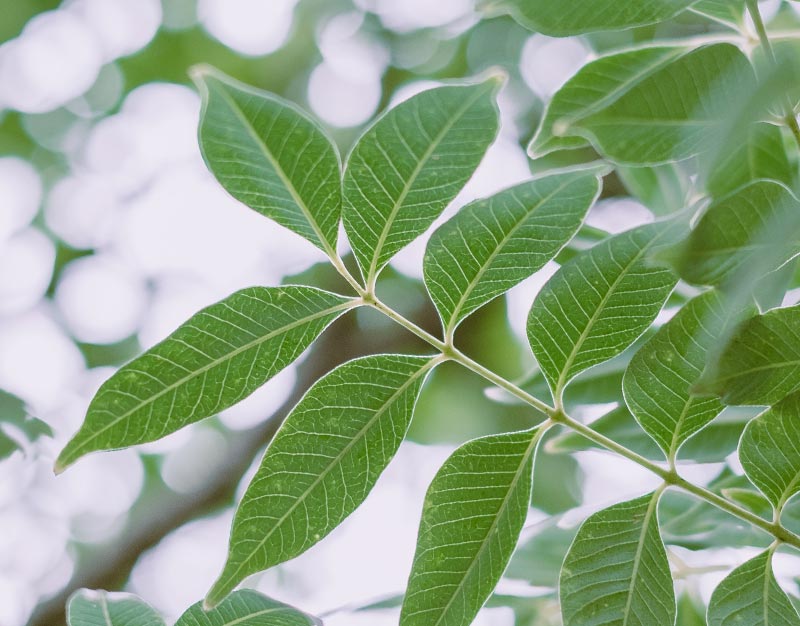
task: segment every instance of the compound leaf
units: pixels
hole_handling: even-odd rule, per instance
[[[531,492],[533,459],[542,431],[535,430],[490,436],[470,441],[454,452],[441,468],[429,487],[423,509],[415,556],[401,615],[400,626],[468,626],[491,594],[506,568],[516,545],[527,514]]]
[[[216,607],[208,611],[204,610],[202,602],[192,605],[178,620],[174,626],[323,626],[321,621],[292,607],[267,597],[255,591],[245,589],[233,593]]]
[[[555,398],[560,398],[567,383],[579,373],[617,355],[632,343],[650,326],[677,282],[676,276],[669,270],[654,264],[650,257],[661,246],[671,242],[684,230],[680,223],[661,222],[642,226],[612,237],[583,252],[560,268],[539,293],[530,312],[527,323],[527,333],[530,344]]]
[[[353,360],[338,367],[315,383],[292,411],[270,445],[237,510],[233,524],[229,554],[224,570],[206,598],[206,605],[214,606],[247,576],[298,556],[329,533],[360,505],[396,452],[409,426],[415,402],[427,374],[440,360],[435,358],[397,355],[376,355]]]
[[[341,167],[337,150],[320,125],[292,103],[269,93],[251,88],[209,68],[195,68],[193,75],[203,99],[199,133],[200,147],[208,167],[227,191],[235,198],[260,213],[302,236],[324,251],[331,253],[335,251],[341,210]]]
[[[500,8],[506,10],[518,21],[527,28],[547,35],[559,37],[599,31],[622,30],[655,23],[669,19],[692,5],[696,0],[638,0],[632,3],[615,0],[571,0],[555,3],[550,0],[505,0],[494,4]]]
[[[581,526],[564,562],[560,579],[560,596],[564,623],[570,626],[650,626],[657,624],[666,626],[676,623],[676,602],[668,560],[658,527],[657,512],[660,490],[636,499],[615,505],[592,515]]]
[[[109,593],[105,591],[97,591],[85,589],[80,589],[72,594],[67,603],[66,613],[68,626],[165,626],[165,622],[157,612],[140,598],[127,593]]]
[[[739,447],[739,458],[748,477],[770,501],[777,511],[781,510],[787,501],[800,490],[800,393],[794,393],[784,399],[752,420],[745,429]]]
[[[722,353],[716,367],[701,379],[697,386],[699,391],[718,394],[725,404],[744,405],[773,405],[800,388],[800,305],[768,311],[764,314],[750,318],[739,327]]]
[[[457,194],[474,172],[497,133],[499,123],[495,96],[502,82],[500,77],[494,76],[479,84],[439,87],[422,92],[391,109],[377,120],[358,141],[348,159],[344,174],[344,224],[353,252],[366,280],[371,283],[392,256],[426,230]]]
[[[710,353],[730,323],[730,313],[726,306],[726,297],[713,289],[695,298],[681,308],[678,313],[657,332],[634,356],[623,378],[623,389],[626,402],[644,430],[653,438],[670,458],[674,458],[681,444],[716,417],[725,407],[716,397],[694,395],[693,386],[700,378]]]
[[[581,171],[554,175],[526,182],[501,192],[490,198],[472,203],[435,231],[429,242],[424,259],[424,274],[427,287],[443,321],[446,333],[452,332],[461,320],[478,308],[509,289],[543,267],[576,233],[599,192],[600,182],[596,176]]]
[[[750,282],[778,268],[800,252],[800,202],[789,189],[779,183],[771,181],[755,181],[716,201],[706,211],[683,245],[678,247],[675,264],[682,278],[694,284],[718,285],[727,288],[731,282],[739,285]]]
[[[737,626],[744,623],[750,626],[800,626],[800,618],[787,595],[779,586],[772,571],[772,559],[773,551],[770,549],[753,558],[731,572],[717,587],[711,597],[708,609],[708,626]]]
[[[285,286],[276,288],[258,287],[244,289],[198,312],[166,339],[119,370],[101,386],[91,403],[83,424],[61,453],[56,463],[58,473],[89,452],[120,448],[156,440],[189,424],[213,415],[243,399],[295,360],[329,324],[355,304],[353,300],[311,287]]]

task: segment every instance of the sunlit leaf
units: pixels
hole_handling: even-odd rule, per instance
[[[252,590],[242,590],[233,593],[215,608],[205,611],[202,601],[192,606],[179,619],[174,626],[321,626],[323,622],[292,607],[272,599]]]
[[[748,477],[769,499],[776,510],[780,511],[789,498],[800,491],[800,393],[794,393],[753,419],[745,429],[739,447],[739,458]]]
[[[329,324],[355,304],[353,300],[311,287],[287,286],[274,288],[255,287],[242,290],[198,312],[166,339],[121,369],[102,385],[89,406],[83,425],[60,454],[56,464],[56,471],[62,470],[89,452],[119,448],[156,440],[189,424],[218,413],[243,399],[295,360]]]
[[[427,491],[417,543],[417,548],[400,619],[401,626],[468,626],[491,594],[504,571],[518,540],[527,512],[530,498],[533,459],[541,431],[533,430],[485,437],[471,441],[455,451],[438,472]]]
[[[800,388],[800,305],[773,310],[745,321],[734,334],[720,358],[716,368],[708,376],[704,375],[698,385],[700,391],[719,395],[724,403],[743,405],[773,405]]]
[[[564,562],[560,582],[560,595],[565,625],[573,626],[639,626],[670,625],[675,623],[676,605],[672,579],[665,549],[659,533],[657,511],[660,490],[633,500],[615,505],[592,515],[581,526]]]
[[[68,601],[66,610],[68,626],[165,626],[165,622],[155,610],[138,597],[125,593],[109,593],[105,591],[94,591],[86,589],[82,589],[72,594]]]
[[[556,3],[549,0],[502,0],[488,3],[492,6],[507,10],[524,26],[532,30],[551,36],[566,36],[598,31],[621,30],[654,23],[669,19],[692,5],[697,0],[638,0],[634,3],[624,2],[617,0],[567,0]]]
[[[712,595],[708,610],[708,622],[709,626],[800,626],[800,618],[788,597],[778,584],[772,571],[772,550],[768,550],[740,566],[721,582]]]
[[[739,30],[744,23],[744,16],[745,4],[744,0],[699,0],[691,6],[690,10],[702,16],[707,17],[734,29]]]
[[[336,149],[319,124],[293,104],[275,95],[248,87],[210,68],[201,67],[194,70],[193,75],[203,98],[199,135],[200,145],[208,167],[230,194],[253,209],[297,233],[327,252],[335,251],[341,208],[341,190],[340,161]]]
[[[631,230],[603,241],[566,264],[552,277],[538,295],[528,316],[527,335],[535,356],[556,398],[560,398],[565,385],[579,373],[619,354],[639,337],[653,321],[677,282],[675,275],[669,270],[653,263],[651,256],[657,248],[673,241],[684,229],[679,223],[655,223]]]
[[[425,282],[441,316],[446,332],[452,332],[458,323],[473,311],[520,282],[544,266],[568,242],[578,229],[600,190],[599,178],[591,174],[576,172],[549,176],[517,185],[485,200],[477,201],[465,207],[454,217],[434,232],[427,247],[424,263]]]
[[[326,536],[360,505],[396,452],[408,429],[416,399],[427,374],[439,361],[431,358],[394,355],[378,355],[357,359],[340,366],[315,383],[290,414],[273,440],[240,503],[233,522],[229,555],[224,570],[206,598],[208,606],[216,606],[244,577],[296,557]]]
[[[716,417],[723,409],[723,404],[715,397],[694,395],[693,388],[704,370],[709,353],[735,317],[726,306],[726,298],[713,289],[691,300],[642,347],[633,358],[623,380],[625,399],[633,414],[647,433],[651,435],[670,458],[674,458],[681,444]]]
[[[498,131],[498,114],[495,97],[503,78],[493,76],[480,84],[439,87],[422,92],[391,109],[377,120],[358,141],[348,159],[344,174],[344,225],[355,256],[369,283],[393,255],[427,229],[472,175]]]
[[[776,269],[800,252],[800,202],[788,188],[781,184],[769,181],[756,181],[713,203],[707,210],[684,244],[680,246],[675,254],[675,264],[682,278],[694,284],[720,285],[727,288],[731,284],[750,284],[756,279]]]

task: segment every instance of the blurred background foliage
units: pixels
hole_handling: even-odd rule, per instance
[[[79,586],[134,590],[170,617],[201,597],[224,558],[231,503],[281,417],[313,379],[348,357],[387,350],[424,351],[425,347],[368,310],[334,324],[319,347],[247,401],[222,415],[141,449],[96,456],[56,481],[50,471],[54,453],[76,428],[95,389],[117,366],[162,338],[197,309],[244,285],[300,282],[337,290],[343,286],[312,247],[225,196],[201,163],[195,137],[199,103],[188,78],[189,67],[206,62],[241,80],[296,101],[322,119],[345,154],[368,121],[395,101],[437,81],[471,77],[497,65],[510,76],[500,99],[504,130],[479,170],[449,211],[546,169],[594,159],[592,149],[558,152],[531,162],[523,152],[551,95],[592,55],[654,39],[735,35],[748,28],[737,2],[704,2],[724,6],[723,14],[686,13],[657,26],[557,40],[527,31],[505,15],[482,15],[469,0],[0,0],[0,390],[0,596],[0,626],[63,625],[63,602],[70,589]],[[526,427],[537,418],[465,370],[448,364],[437,370],[421,396],[408,443],[364,508],[310,555],[253,579],[251,585],[326,616],[326,624],[396,624],[395,601],[408,572],[424,488],[449,449],[472,436]],[[538,458],[531,516],[521,549],[479,624],[541,626],[559,623],[552,586],[576,525],[591,510],[640,492],[650,479],[641,470],[590,448],[579,436],[554,434]],[[678,624],[702,624],[703,602],[736,558],[722,546],[743,531],[735,521],[677,497],[670,501],[666,528],[681,552],[673,554],[684,582]],[[548,393],[523,340],[524,316],[537,290],[555,269],[553,262],[537,275],[476,313],[458,330],[457,341],[466,353],[542,397]],[[576,249],[689,203],[693,183],[679,165],[621,169],[606,178],[602,199],[561,263]],[[424,241],[414,243],[395,260],[378,287],[384,300],[434,333],[440,330],[420,277]],[[715,459],[733,450],[746,417],[733,412],[699,445],[685,449],[698,479],[747,492],[739,474],[703,455],[713,441]],[[628,351],[604,367],[591,370],[572,386],[567,401],[578,414],[589,403],[615,409]],[[604,416],[603,429],[646,455],[648,445],[625,410]],[[768,0],[761,8],[773,28],[798,28],[797,3]]]

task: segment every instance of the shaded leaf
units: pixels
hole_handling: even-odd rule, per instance
[[[567,0],[557,3],[546,0],[504,0],[490,4],[507,11],[524,26],[530,29],[547,35],[560,37],[598,31],[622,30],[655,23],[669,19],[692,5],[697,0],[638,0],[633,4],[616,0]]]
[[[780,511],[788,500],[800,490],[800,393],[794,393],[753,419],[745,429],[739,447],[739,458],[748,477],[768,498],[776,510]]]
[[[560,582],[560,594],[564,623],[573,626],[598,626],[602,625],[637,626],[673,625],[676,617],[676,603],[671,575],[665,549],[659,533],[657,514],[658,500],[662,492],[658,491],[633,500],[615,505],[591,516],[582,524],[564,562]]]
[[[617,167],[616,172],[631,195],[637,198],[657,216],[665,216],[682,210],[686,205],[686,200],[691,184],[688,174],[676,163],[669,163],[661,165],[648,167]]]
[[[744,24],[744,0],[700,0],[691,6],[690,10],[698,14],[716,21],[737,30]]]
[[[491,594],[502,575],[514,550],[527,514],[530,497],[533,459],[542,430],[535,430],[490,436],[470,441],[455,451],[440,469],[430,486],[425,499],[416,550],[400,620],[401,626],[468,626]]]
[[[61,471],[88,452],[120,448],[156,440],[189,424],[210,416],[242,400],[295,360],[331,322],[355,305],[353,300],[311,287],[286,286],[274,288],[255,287],[242,290],[198,312],[166,339],[122,368],[101,386],[90,405],[83,425],[59,455],[55,471]]]
[[[18,450],[23,449],[17,436],[29,442],[34,442],[44,436],[48,437],[52,436],[52,430],[49,425],[37,418],[30,416],[22,400],[0,388],[0,460],[6,458]]]
[[[644,430],[653,437],[669,458],[674,458],[681,444],[716,417],[725,407],[716,397],[694,395],[692,389],[702,374],[709,354],[735,315],[727,309],[725,295],[713,290],[696,297],[680,309],[633,357],[623,379],[623,386],[626,402]]]
[[[68,600],[66,609],[68,626],[165,626],[165,622],[157,612],[141,599],[133,595],[125,593],[109,593],[105,591],[97,591],[82,589],[73,593]]]
[[[305,238],[324,251],[335,252],[341,208],[341,191],[340,162],[337,150],[320,125],[292,103],[272,94],[246,86],[210,68],[198,67],[191,72],[203,98],[199,135],[200,147],[208,167],[227,191],[238,200]]]
[[[693,284],[717,285],[727,288],[731,285],[749,285],[762,276],[778,268],[800,252],[800,203],[790,190],[781,184],[770,181],[756,181],[715,202],[709,207],[687,239],[675,252],[675,264],[682,278]]]
[[[192,605],[178,620],[174,626],[321,626],[323,622],[292,607],[267,597],[253,590],[242,590],[233,593],[215,608],[208,611],[204,610],[202,602]]]
[[[494,76],[479,84],[440,87],[424,91],[393,108],[377,119],[358,141],[348,159],[344,174],[344,225],[355,257],[368,283],[372,282],[391,257],[425,231],[454,198],[474,172],[497,133],[499,123],[495,96],[502,82],[502,77]]]
[[[315,383],[289,415],[271,443],[235,514],[227,563],[221,575],[207,595],[206,604],[213,607],[247,576],[298,556],[328,534],[360,505],[396,452],[407,431],[417,397],[427,374],[440,360],[435,358],[394,355],[376,355],[353,360],[338,367]]]
[[[770,310],[765,314],[753,317],[741,324],[722,353],[716,368],[703,377],[698,384],[699,391],[718,394],[724,403],[739,405],[773,405],[800,388],[800,306]]]
[[[564,134],[576,134],[589,140],[604,156],[618,163],[637,165],[654,165],[687,158],[712,149],[721,139],[720,135],[731,108],[741,93],[757,89],[751,64],[739,49],[731,44],[721,43],[698,48],[666,64],[637,82],[616,99],[600,108],[594,107],[589,114],[563,122],[561,129]]]
[[[487,199],[474,202],[468,205],[434,232],[428,244],[424,260],[424,274],[427,287],[443,321],[446,333],[451,333],[464,317],[542,268],[575,234],[600,191],[600,180],[594,175],[580,171],[543,177],[515,186]]]
[[[683,47],[647,47],[601,57],[587,63],[556,92],[549,103],[541,122],[528,148],[528,152],[532,158],[538,158],[556,150],[574,149],[589,145],[588,139],[567,132],[569,126],[579,120],[599,111],[614,102],[646,78],[687,53],[690,49]]]
[[[605,240],[561,267],[538,294],[527,320],[527,335],[535,356],[558,401],[567,383],[579,373],[617,355],[632,343],[650,326],[677,282],[675,275],[669,270],[653,264],[650,257],[657,248],[674,240],[684,228],[676,223],[656,223],[640,227]]]
[[[781,129],[777,125],[760,122],[752,124],[748,127],[743,141],[734,146],[732,151],[724,153],[710,166],[706,188],[713,197],[720,198],[757,179],[767,179],[791,185],[794,178],[794,170],[789,162]]]
[[[800,619],[786,593],[780,588],[772,572],[772,551],[771,548],[737,568],[719,584],[712,595],[708,609],[708,626],[735,626],[743,623],[749,626],[800,626]]]
[[[524,580],[534,586],[557,588],[559,576],[564,559],[573,541],[578,529],[574,526],[563,528],[557,525],[558,518],[550,518],[544,522],[544,527],[527,539],[523,538],[513,556],[505,575],[507,578]]]

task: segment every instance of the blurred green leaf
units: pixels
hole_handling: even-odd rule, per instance
[[[637,0],[634,7],[618,0],[567,0],[557,3],[546,0],[484,0],[484,4],[507,11],[524,26],[538,32],[552,36],[560,37],[598,31],[621,30],[659,22],[671,18],[692,5],[697,0]]]

